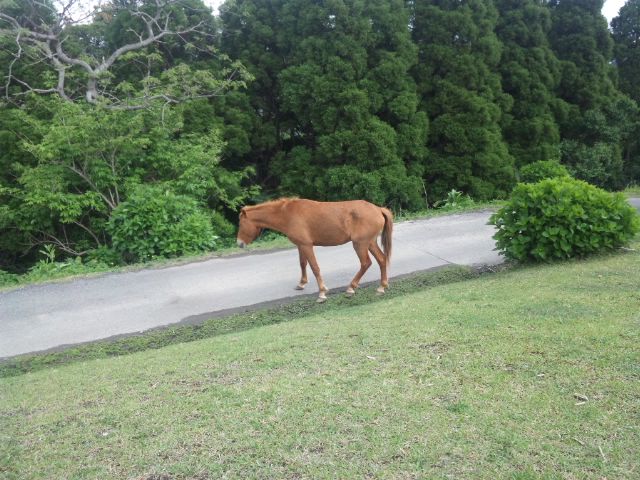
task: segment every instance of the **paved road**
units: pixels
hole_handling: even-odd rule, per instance
[[[310,271],[310,282],[305,292],[298,292],[293,289],[299,279],[297,249],[214,259],[165,268],[113,274],[61,283],[43,284],[0,293],[0,358],[142,331],[179,322],[206,318],[218,312],[309,293],[317,293],[317,286]],[[480,212],[395,224],[394,247],[391,277],[450,264],[499,264],[503,259],[494,251],[493,227],[486,224],[490,213]],[[326,283],[334,295],[349,283],[360,265],[350,243],[339,247],[316,248],[316,254]],[[362,282],[379,280],[379,270],[375,262]]]

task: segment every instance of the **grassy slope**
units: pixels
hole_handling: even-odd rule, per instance
[[[0,380],[0,476],[11,478],[159,478],[153,474],[167,474],[174,478],[340,478],[637,478],[640,474],[640,402],[639,398],[640,254],[636,251],[587,261],[523,269],[442,286],[365,305],[329,309],[297,320],[109,359],[92,360]]]

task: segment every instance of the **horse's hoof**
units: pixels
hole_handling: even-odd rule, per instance
[[[353,288],[349,287],[345,292],[345,295],[348,297],[353,297],[351,296],[355,295],[355,290]]]
[[[327,299],[327,297],[325,296],[320,296],[322,297],[318,297],[316,301],[318,303],[324,303]]]
[[[385,294],[385,290],[384,287],[378,287],[376,290],[376,294],[378,295],[382,295]]]
[[[305,286],[305,284],[298,284],[295,288],[295,290],[304,290]]]

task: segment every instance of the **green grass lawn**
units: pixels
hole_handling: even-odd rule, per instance
[[[516,269],[352,307],[332,301],[295,320],[112,358],[90,360],[0,379],[0,478],[55,478],[212,479],[223,478],[512,478],[613,479],[640,478],[640,255],[638,250],[579,262]]]

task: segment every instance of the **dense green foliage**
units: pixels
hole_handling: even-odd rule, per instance
[[[423,109],[428,112],[430,121],[428,161],[426,165],[426,179],[428,188],[436,198],[442,197],[453,186],[479,199],[500,197],[506,195],[514,181],[513,159],[501,134],[500,123],[503,112],[510,108],[510,98],[502,92],[497,67],[500,61],[502,48],[495,33],[498,13],[492,3],[479,0],[461,3],[453,0],[441,2],[418,2],[414,3],[412,36],[419,49],[419,62],[414,70]]]
[[[278,192],[328,200],[362,198],[399,208],[416,208],[420,203],[422,187],[419,174],[425,152],[426,116],[417,111],[418,102],[414,83],[408,72],[416,60],[416,52],[406,28],[408,17],[401,1],[373,0],[323,4],[307,0],[280,0],[267,3],[256,0],[245,0],[226,4],[222,9],[222,21],[230,30],[223,38],[222,47],[228,55],[239,58],[256,78],[248,93],[253,111],[259,125],[257,152],[264,160],[264,174],[278,180],[274,184]]]
[[[534,184],[520,184],[516,186],[509,201],[491,217],[491,221],[498,229],[494,237],[498,247],[507,258],[522,261],[544,261],[571,258],[617,247],[629,242],[640,229],[640,219],[634,208],[628,204],[625,197],[619,193],[612,194],[587,183],[567,177],[547,179]]]
[[[548,160],[540,160],[524,166],[520,171],[520,181],[526,183],[535,183],[544,179],[550,178],[570,176],[569,172],[565,166],[556,161]]]
[[[640,104],[640,53],[640,0],[627,0],[626,4],[620,9],[619,16],[612,20],[611,25],[615,47],[615,64],[619,79],[619,86],[621,91],[638,104]],[[627,116],[627,127],[629,132],[621,146],[624,164],[624,179],[634,179],[638,184],[640,177],[640,116],[636,107],[632,115]]]
[[[111,235],[114,249],[126,259],[142,261],[160,257],[171,257],[205,251],[214,248],[216,238],[210,220],[207,215],[192,198],[175,194],[157,187],[141,186],[130,195],[128,199],[117,206],[111,214],[108,225],[108,230]]]
[[[215,129],[195,135],[184,131],[182,110],[176,109],[164,113],[164,122],[160,121],[161,112],[152,110],[131,112],[57,101],[52,97],[27,103],[22,110],[7,110],[10,118],[28,128],[30,136],[18,142],[18,150],[25,160],[9,164],[5,173],[9,185],[0,191],[7,198],[0,211],[0,224],[8,233],[0,240],[4,255],[17,258],[25,248],[47,244],[54,245],[60,252],[74,256],[91,255],[93,251],[114,244],[113,231],[107,227],[115,212],[120,212],[119,222],[127,223],[120,217],[123,210],[137,216],[137,209],[124,209],[119,207],[145,185],[154,185],[174,202],[175,215],[165,213],[152,219],[156,234],[176,228],[174,216],[183,209],[192,210],[192,204],[210,207],[212,214],[207,214],[209,229],[216,227],[217,232],[207,232],[196,250],[213,247],[211,235],[230,234],[232,227],[217,211],[235,211],[251,191],[240,185],[251,170],[230,171],[220,165],[220,150],[222,146]],[[175,239],[162,238],[163,247],[143,248],[133,245],[129,248],[117,247],[118,252],[130,252],[120,260],[143,259],[158,255],[174,255],[195,249],[175,245]],[[120,238],[138,238],[142,243],[142,231],[130,237],[120,234]],[[161,221],[167,222],[163,229],[157,224]],[[141,222],[140,218],[130,218],[131,222]]]
[[[503,91],[513,98],[513,106],[504,115],[502,121],[502,133],[518,166],[526,165],[533,162],[560,158],[560,131],[554,113],[564,103],[555,94],[561,79],[560,63],[551,49],[548,36],[551,28],[551,11],[541,2],[534,0],[498,0],[497,5],[500,13],[495,31],[503,45],[501,58],[498,68],[501,75]]]
[[[588,0],[566,1],[553,0],[550,4],[552,15],[551,44],[561,63],[562,74],[558,92],[559,96],[565,103],[558,116],[562,140],[562,162],[570,166],[578,178],[609,189],[619,189],[629,180],[624,177],[624,160],[621,147],[628,141],[631,134],[633,121],[638,115],[637,105],[616,89],[614,80],[615,72],[610,64],[613,54],[613,41],[605,20],[600,13],[602,2]]]
[[[638,82],[640,75],[640,0],[627,0],[624,6],[620,9],[619,16],[613,19],[611,25],[615,47],[615,61],[618,73],[620,90],[625,93],[636,102],[640,102],[640,82]]]
[[[166,25],[181,35],[169,35],[119,56],[108,69],[98,72],[113,51],[145,36],[144,20],[164,3],[108,1],[86,22],[65,26],[46,2],[0,2],[0,64],[6,75],[0,105],[0,268],[12,272],[28,270],[39,261],[42,247],[50,244],[62,262],[75,257],[113,262],[178,253],[161,249],[135,256],[114,245],[112,216],[119,206],[146,187],[167,193],[185,208],[205,209],[218,245],[231,242],[239,205],[279,195],[295,195],[324,200],[363,198],[404,212],[451,203],[451,191],[474,200],[506,198],[519,177],[528,181],[551,176],[539,162],[560,162],[575,177],[611,190],[640,182],[640,114],[637,76],[640,21],[639,0],[629,0],[608,31],[599,0],[550,1],[480,0],[467,1],[337,0],[318,2],[311,0],[228,0],[215,17],[200,0],[172,0]],[[62,50],[80,61],[65,66],[62,91],[60,70],[46,51],[57,45],[25,40],[41,24],[64,37]],[[19,39],[6,15],[12,16],[23,29]]]

